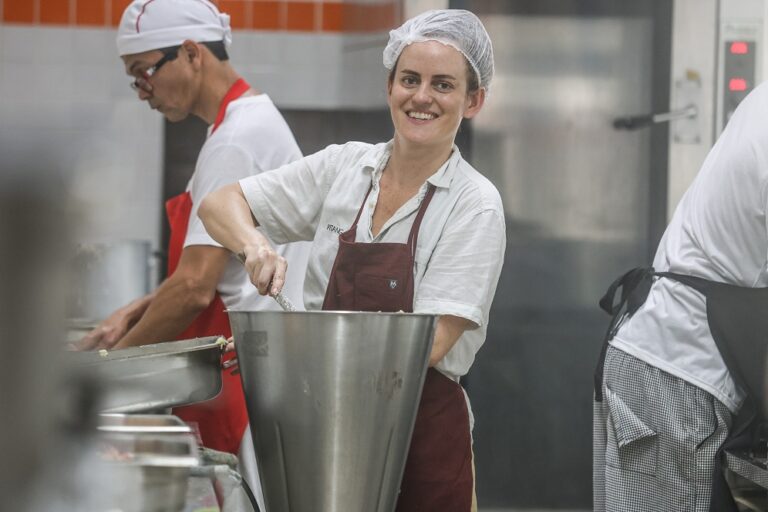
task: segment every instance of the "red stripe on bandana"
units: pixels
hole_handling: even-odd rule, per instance
[[[146,9],[147,5],[153,2],[155,0],[150,0],[143,4],[142,7],[141,11],[139,14],[136,21],[136,33],[140,33],[139,23]]]

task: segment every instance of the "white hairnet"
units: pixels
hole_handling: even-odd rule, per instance
[[[229,15],[220,12],[214,4],[208,0],[134,0],[123,12],[117,35],[117,45],[120,56],[132,54],[180,45],[187,39],[199,42],[223,41],[227,48],[232,41]]]
[[[480,87],[488,90],[494,73],[494,63],[492,45],[489,36],[480,20],[471,12],[459,9],[447,9],[445,10],[431,10],[408,20],[402,26],[389,32],[389,41],[383,53],[383,60],[385,68],[392,70],[404,48],[413,43],[434,40],[451,46],[463,54],[477,75]]]

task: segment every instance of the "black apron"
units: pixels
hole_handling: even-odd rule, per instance
[[[652,267],[633,269],[614,281],[600,301],[600,307],[612,316],[604,341],[594,378],[595,401],[602,402],[603,365],[608,346],[625,317],[631,316],[645,301],[650,291],[654,277],[671,278],[694,289],[705,296],[708,323],[712,336],[729,372],[739,387],[746,392],[746,398],[734,420],[729,434],[716,456],[710,512],[738,512],[723,472],[724,450],[748,450],[757,446],[759,439],[759,428],[765,396],[766,349],[768,345],[768,288],[748,288],[711,281],[697,277],[666,272],[655,272]],[[617,302],[616,294],[620,287],[621,295]]]

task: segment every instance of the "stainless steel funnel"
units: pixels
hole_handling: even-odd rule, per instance
[[[325,312],[259,312],[229,311],[266,505],[268,512],[393,512],[395,506],[428,362],[436,320],[436,316],[399,313]]]

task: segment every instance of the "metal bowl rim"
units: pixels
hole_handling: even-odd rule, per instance
[[[213,349],[218,347],[222,351],[224,345],[216,341],[223,336],[208,336],[203,337],[180,340],[169,341],[127,348],[122,350],[108,350],[106,356],[101,356],[98,351],[80,352],[71,352],[71,354],[81,354],[70,356],[79,364],[86,365],[103,363],[109,361],[124,361],[151,358],[163,357]],[[191,346],[178,347],[185,342],[197,341],[211,339],[208,343],[195,344]],[[140,349],[146,349],[147,347],[162,348],[168,348],[168,350],[159,350],[154,352],[144,353],[139,352]],[[132,353],[120,353],[124,351],[132,351]],[[83,361],[77,361],[79,357]]]

